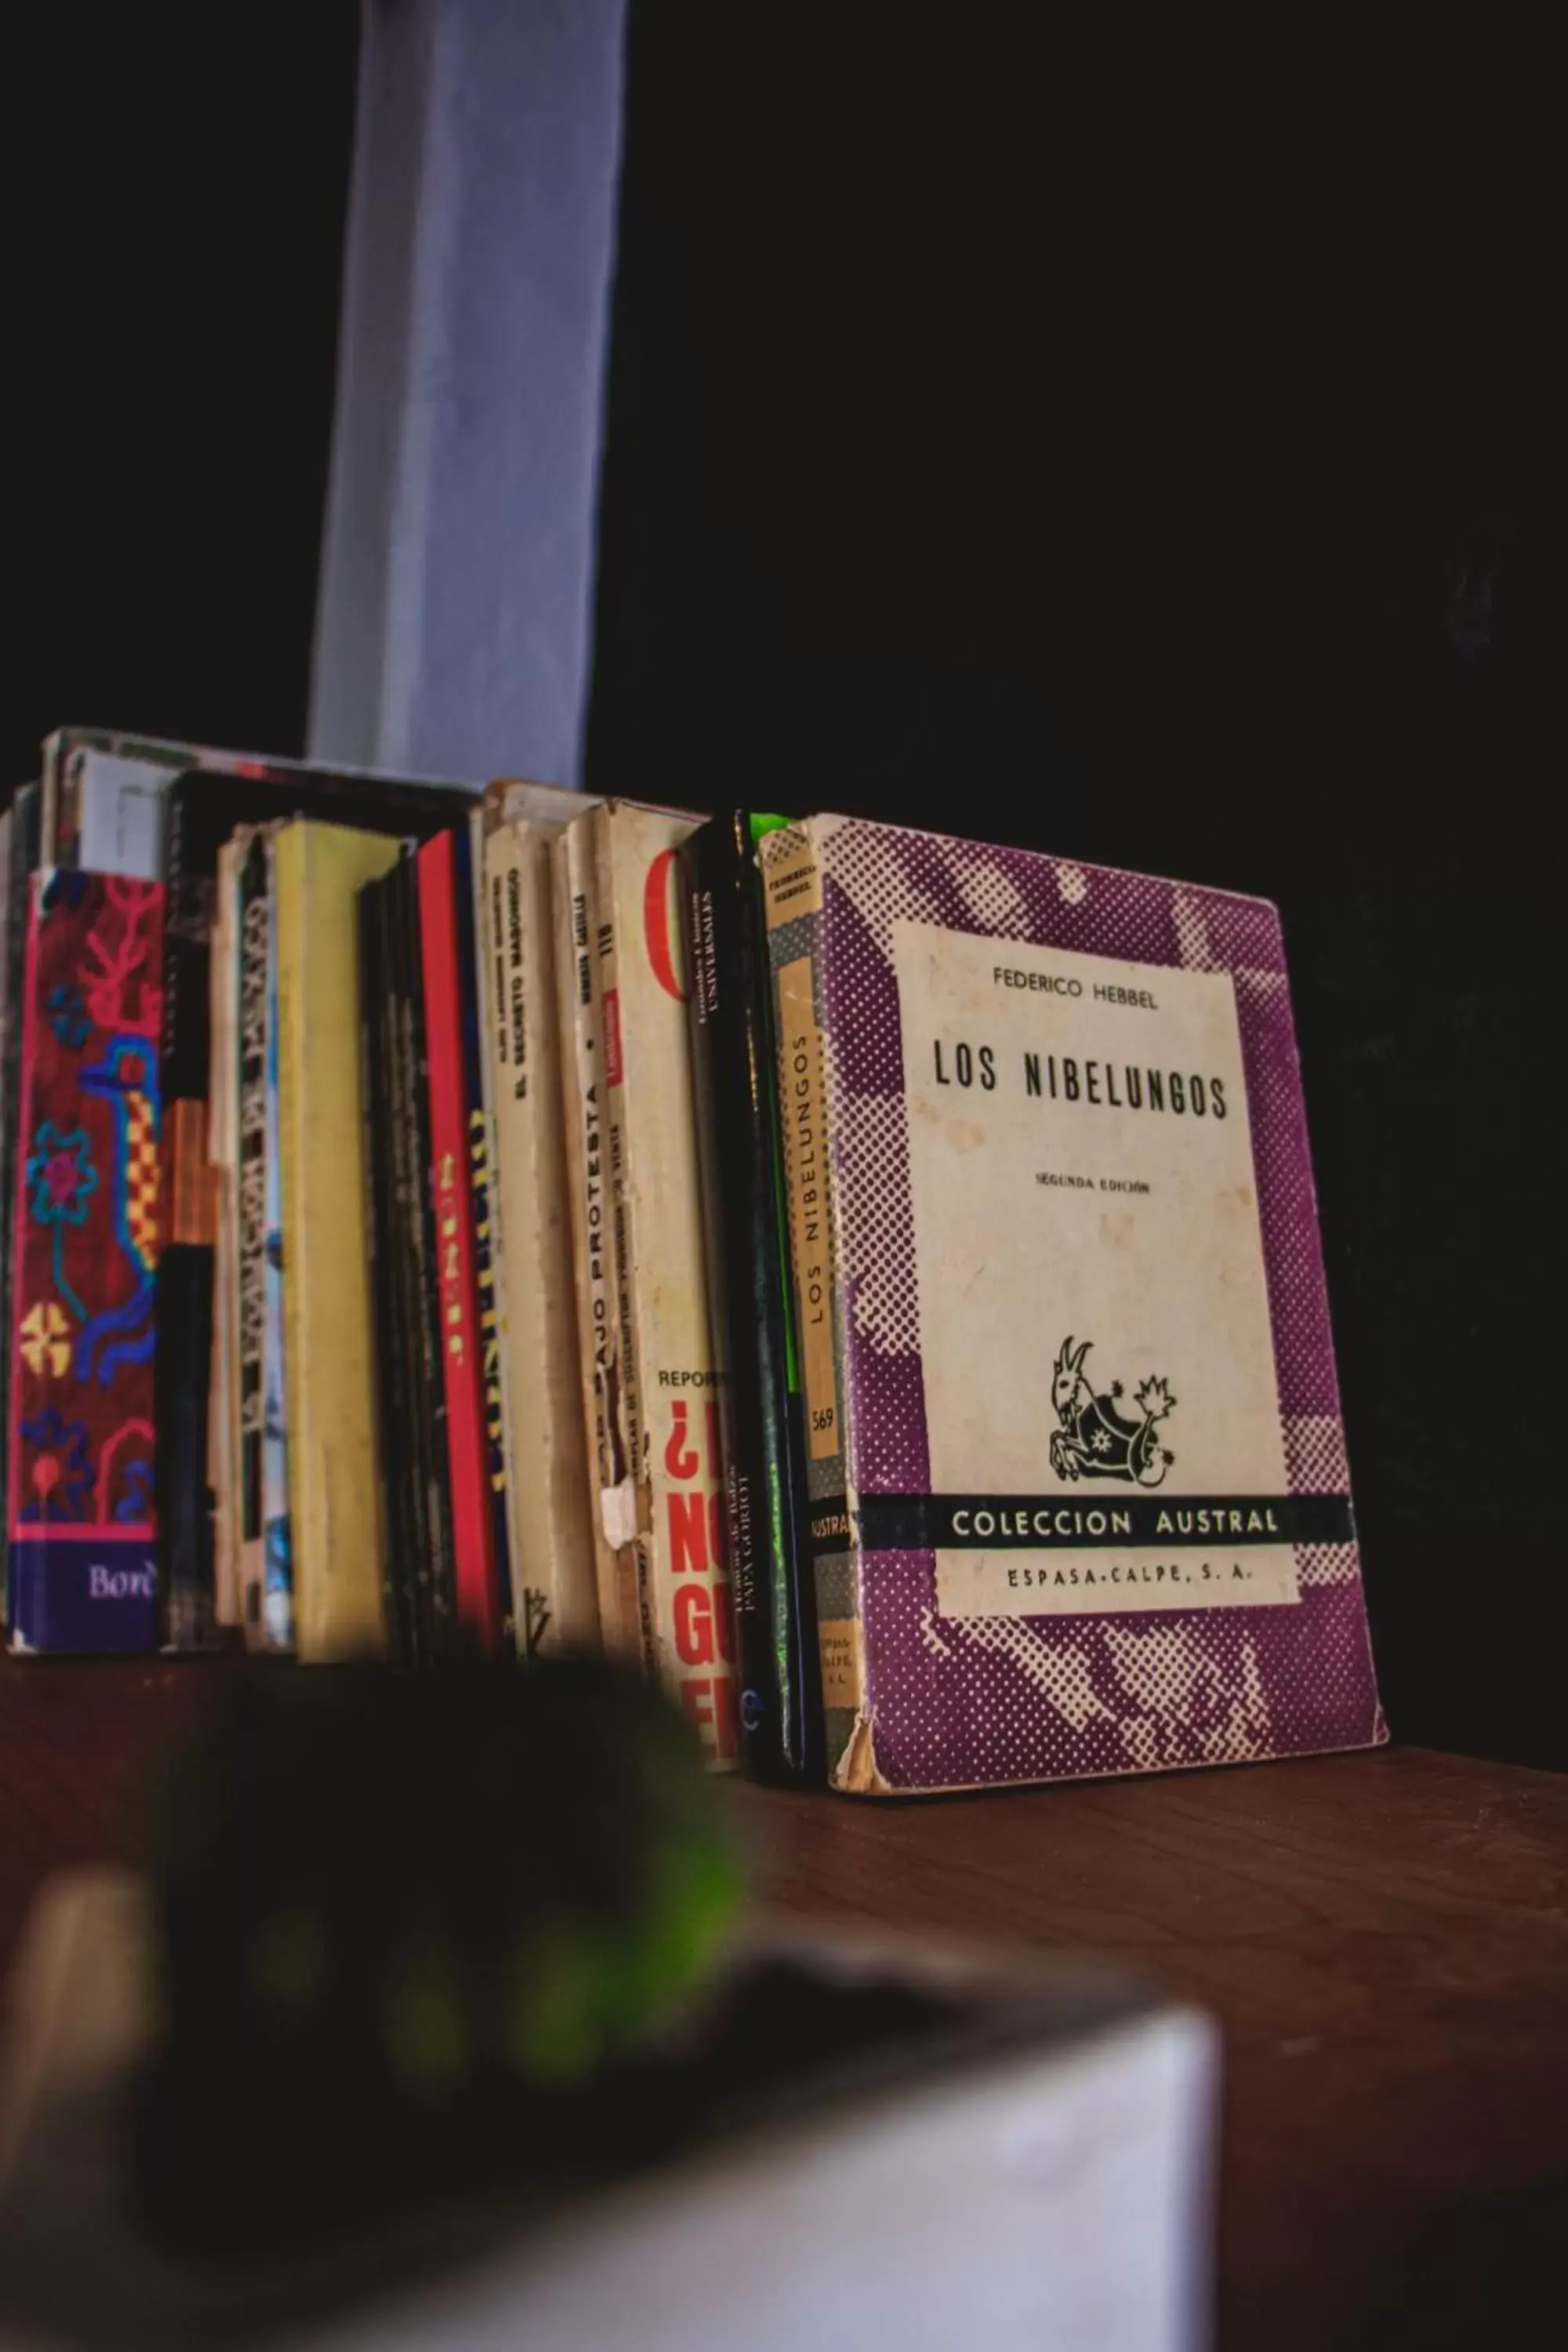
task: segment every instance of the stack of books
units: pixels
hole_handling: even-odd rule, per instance
[[[14,1651],[246,1647],[314,1662],[378,1652],[405,1670],[600,1645],[663,1681],[719,1767],[884,1794],[1194,1764],[1373,1743],[1384,1736],[1369,1653],[1283,952],[1275,910],[1254,899],[849,818],[692,814],[503,781],[482,793],[66,730],[1,823],[9,1644]]]

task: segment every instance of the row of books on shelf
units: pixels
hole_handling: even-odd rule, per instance
[[[500,1659],[599,1645],[662,1680],[718,1764],[873,1794],[1205,1762],[1371,1742],[1384,1736],[1367,1641],[1279,920],[1260,901],[853,819],[700,816],[512,782],[464,790],[64,730],[0,824],[6,1234],[8,1639],[14,1652],[237,1646],[317,1662],[376,1652],[414,1671],[475,1650]]]

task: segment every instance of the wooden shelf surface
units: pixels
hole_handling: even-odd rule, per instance
[[[1516,1768],[1396,1748],[1381,1753],[993,1796],[887,1805],[736,1788],[732,1803],[755,1857],[759,1893],[784,1908],[1110,1957],[1209,2010],[1224,2029],[1226,2073],[1220,2195],[1220,2343],[1230,2352],[1346,2352],[1346,2347],[1471,2346],[1512,2340],[1557,2299],[1550,2257],[1568,2227],[1568,1780]],[[206,1685],[203,1666],[103,1662],[0,1666],[0,1961],[8,1952],[34,1889],[50,1867],[124,1852],[137,1767]]]

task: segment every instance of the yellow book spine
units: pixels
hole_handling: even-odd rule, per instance
[[[364,1183],[355,898],[359,888],[395,865],[399,845],[384,835],[298,822],[279,833],[276,854],[279,1043],[279,1109],[283,1229],[285,1379],[298,1655],[304,1662],[324,1662],[381,1650],[384,1643],[380,1483],[375,1454],[374,1364]]]

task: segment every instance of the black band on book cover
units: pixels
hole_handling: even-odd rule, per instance
[[[1356,1539],[1349,1495],[1282,1495],[1254,1496],[1063,1496],[1050,1495],[863,1495],[853,1518],[845,1496],[822,1499],[811,1507],[811,1549],[817,1555],[847,1549],[855,1540],[864,1551],[1190,1547],[1209,1541],[1231,1545],[1345,1545]]]

